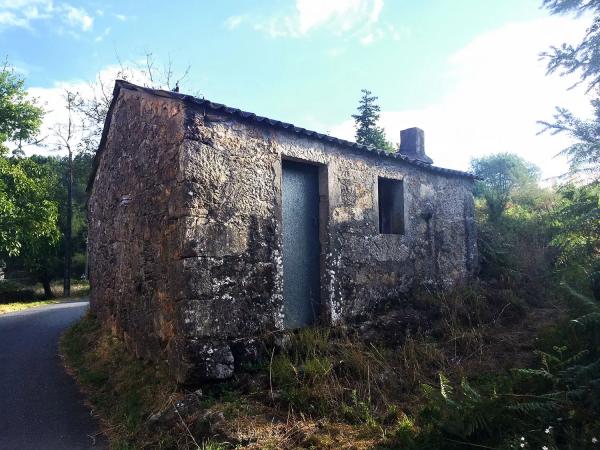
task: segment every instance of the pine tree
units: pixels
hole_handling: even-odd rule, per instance
[[[377,124],[379,117],[380,108],[375,101],[379,98],[374,96],[370,90],[362,89],[362,96],[359,101],[358,113],[352,116],[355,121],[356,133],[355,135],[357,143],[370,146],[388,151],[395,151],[394,146],[386,140],[383,128],[378,127]]]

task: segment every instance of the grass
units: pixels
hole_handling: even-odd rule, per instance
[[[29,294],[40,299],[44,296],[44,290],[41,283],[30,283],[22,280],[5,279],[0,281],[0,293],[13,292],[17,293],[22,292]],[[70,297],[84,296],[88,295],[90,290],[89,281],[78,279],[71,279],[71,293]],[[51,290],[57,298],[64,298],[63,289],[63,280],[56,280],[51,283]]]
[[[71,293],[69,298],[83,297],[89,295],[90,288],[89,281],[85,280],[77,279],[71,279]],[[51,288],[53,292],[57,298],[65,298],[62,292],[63,288],[63,280],[59,280],[51,283]],[[41,284],[37,282],[37,284],[33,286],[35,294],[39,296],[43,296],[44,292]]]
[[[164,364],[155,365],[139,360],[126,351],[123,341],[103,331],[97,320],[88,315],[68,330],[61,338],[60,348],[67,367],[76,378],[89,397],[89,401],[100,417],[104,430],[111,440],[111,446],[115,449],[146,448],[149,444],[159,448],[176,448],[179,436],[156,436],[148,430],[146,420],[151,413],[161,410],[167,405],[181,397],[176,391],[176,387],[167,374]]]
[[[33,293],[33,299],[29,300],[19,300],[11,301],[11,297],[4,301],[0,302],[0,315],[3,314],[51,304],[56,304],[66,300],[84,297],[89,294],[89,282],[82,280],[72,280],[71,289],[71,294],[69,297],[59,294],[53,299],[43,300],[43,287],[39,283],[32,286],[23,285],[9,280],[4,280],[0,282],[0,289],[4,286],[11,291],[20,292],[25,291]],[[62,281],[55,281],[51,286],[54,293],[62,292]]]
[[[52,304],[56,304],[60,302],[57,300],[47,300],[43,301],[23,302],[17,302],[4,304],[0,304],[0,315],[7,313],[14,312],[26,309],[47,305]]]
[[[211,450],[237,448],[259,449],[326,448],[395,448],[423,431],[419,418],[425,401],[422,385],[439,383],[439,373],[444,373],[454,383],[466,376],[484,379],[509,368],[526,367],[533,357],[532,343],[539,331],[560,316],[561,310],[550,306],[531,308],[509,292],[496,292],[492,297],[478,286],[441,295],[424,294],[405,299],[393,309],[376,313],[369,326],[377,330],[377,338],[351,328],[310,328],[288,333],[273,340],[265,340],[262,360],[227,382],[204,385],[200,405],[193,412],[183,413],[165,428],[153,428],[149,419],[153,414],[168,410],[188,394],[171,381],[165,363],[153,364],[139,360],[130,354],[120,338],[103,329],[92,316],[88,316],[62,336],[61,347],[66,363],[86,392],[114,449],[166,448]],[[405,318],[410,310],[418,320],[400,328],[397,318]]]

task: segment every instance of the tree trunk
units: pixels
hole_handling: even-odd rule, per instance
[[[50,279],[43,279],[42,282],[44,290],[44,298],[47,299],[51,299],[55,298],[55,297],[51,289],[50,283]]]
[[[64,262],[63,296],[66,297],[70,296],[71,290],[70,291],[71,271],[71,247],[72,225],[72,195],[73,177],[72,154],[70,146],[67,146],[68,150],[67,184],[66,227],[65,231]]]

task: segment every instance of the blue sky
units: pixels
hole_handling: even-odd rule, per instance
[[[536,56],[549,45],[575,39],[585,29],[585,18],[552,17],[539,8],[540,0],[437,0],[421,1],[395,0],[319,0],[187,2],[141,1],[103,2],[36,0],[0,0],[0,49],[26,78],[30,91],[53,112],[46,117],[46,126],[61,120],[59,91],[93,80],[100,71],[110,72],[119,59],[127,64],[140,60],[146,52],[152,52],[158,63],[171,59],[177,74],[190,65],[190,73],[181,86],[182,91],[199,93],[209,99],[346,138],[352,138],[352,122],[347,120],[354,111],[361,88],[368,88],[380,97],[383,124],[391,140],[398,140],[399,129],[417,125],[425,129],[427,149],[437,164],[466,169],[470,157],[498,151],[514,151],[543,167],[546,176],[557,174],[565,165],[550,157],[567,142],[563,139],[536,136],[536,120],[549,118],[555,105],[569,106],[577,112],[586,112],[586,101],[580,90],[566,92],[568,80],[544,76],[543,65]]]

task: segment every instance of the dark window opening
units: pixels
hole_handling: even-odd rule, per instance
[[[378,183],[379,220],[379,232],[382,234],[404,234],[404,207],[403,182],[398,180],[379,178]]]

